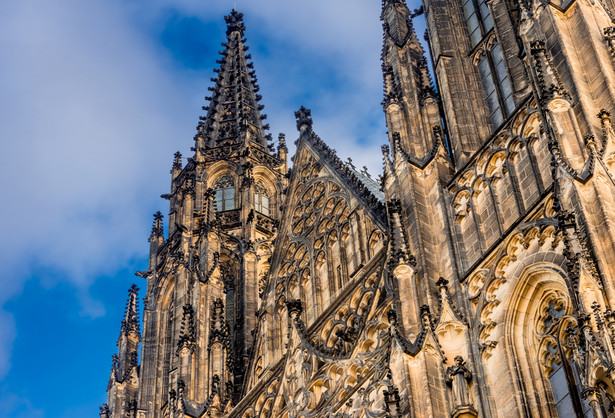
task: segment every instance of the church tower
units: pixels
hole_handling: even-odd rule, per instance
[[[171,191],[161,197],[169,200],[168,239],[164,239],[161,213],[156,214],[150,242],[149,270],[139,274],[148,280],[144,314],[144,327],[139,396],[136,403],[137,417],[180,416],[206,409],[222,412],[233,407],[241,394],[248,360],[253,345],[257,313],[276,234],[287,174],[286,147],[282,134],[276,151],[267,130],[256,76],[244,35],[243,15],[234,10],[226,17],[227,35],[213,82],[206,113],[198,124],[193,155],[183,167],[181,153],[175,154],[171,172]],[[125,415],[111,404],[109,418]]]

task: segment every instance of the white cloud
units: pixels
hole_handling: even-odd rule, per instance
[[[0,50],[3,60],[0,70],[0,108],[3,112],[0,128],[0,176],[4,198],[0,210],[0,229],[3,233],[0,263],[3,267],[0,279],[0,307],[18,292],[35,267],[38,273],[48,270],[78,287],[78,296],[88,295],[87,288],[97,276],[119,269],[132,257],[143,254],[148,230],[142,219],[168,181],[167,167],[177,136],[193,131],[187,126],[183,131],[175,125],[184,121],[181,94],[154,54],[153,49],[128,22],[126,12],[119,4],[94,0],[86,2],[74,1],[52,2],[34,0],[25,2],[5,2],[0,5]],[[8,368],[10,334],[0,347],[0,379]],[[96,316],[104,313],[99,306],[82,297],[83,308],[87,314]],[[9,332],[7,312],[0,311],[3,332]]]
[[[31,1],[10,4],[9,14],[3,12],[0,47],[4,60],[0,85],[7,94],[0,97],[0,106],[5,112],[0,131],[2,146],[0,171],[7,203],[0,207],[1,228],[10,238],[6,249],[16,265],[23,261],[18,255],[27,253],[41,264],[58,264],[77,282],[84,281],[87,273],[103,267],[114,244],[143,242],[144,236],[132,237],[133,226],[142,200],[148,193],[160,188],[162,184],[150,184],[148,178],[166,170],[148,163],[166,157],[168,163],[171,142],[176,134],[174,120],[181,119],[180,113],[169,104],[180,100],[171,80],[129,26],[119,8],[108,2],[60,2]],[[16,270],[23,272],[23,266],[13,265]]]

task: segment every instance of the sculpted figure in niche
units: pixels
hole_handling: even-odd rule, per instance
[[[453,400],[455,409],[462,407],[471,406],[469,394],[469,383],[473,377],[471,371],[467,368],[462,356],[457,355],[454,360],[455,364],[447,368],[446,373],[446,381],[449,386],[452,386]]]

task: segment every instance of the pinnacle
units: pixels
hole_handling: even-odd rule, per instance
[[[403,0],[383,0],[383,8],[382,15],[384,38],[382,53],[382,66],[384,86],[384,99],[382,103],[386,110],[389,104],[400,101],[404,97],[417,96],[421,105],[428,99],[437,97],[429,70],[424,48],[420,43],[411,20],[415,17],[423,14],[423,7],[410,11]],[[410,91],[402,83],[403,76],[399,72],[399,68],[413,68],[414,84],[415,92]],[[401,48],[410,53],[400,53]]]
[[[401,4],[406,5],[406,1],[404,0],[382,0],[382,6],[385,7],[390,4]]]
[[[409,10],[407,6],[406,0],[382,0],[382,13],[381,18],[383,21],[386,20],[386,16],[385,12],[387,11],[387,7],[391,6],[395,7],[397,5],[402,6],[405,10]]]
[[[139,289],[136,284],[133,284],[128,291],[129,293],[128,300],[127,300],[124,318],[122,321],[122,333],[127,334],[132,331],[133,332],[140,333],[138,313],[138,293]]]
[[[174,159],[172,168],[172,172],[174,170],[181,170],[182,168],[182,155],[179,151],[174,154]]]
[[[388,37],[394,40],[398,47],[403,47],[410,39],[418,45],[418,39],[416,35],[412,21],[413,18],[423,14],[424,11],[422,6],[412,11],[408,7],[405,0],[383,0],[383,4],[381,17],[385,34],[385,40]]]
[[[229,15],[224,17],[227,24],[227,36],[230,36],[234,32],[239,32],[242,37],[245,30],[245,24],[243,23],[243,19],[244,15],[235,9],[233,9]]]
[[[269,126],[262,121],[267,117],[261,113],[264,107],[259,103],[263,96],[258,93],[260,89],[257,83],[257,79],[248,49],[244,35],[245,27],[242,14],[234,10],[225,18],[227,25],[227,41],[221,44],[225,49],[220,52],[221,58],[217,61],[220,67],[214,70],[217,75],[211,80],[216,84],[208,89],[212,94],[204,99],[209,100],[209,105],[202,107],[208,114],[200,119],[197,137],[203,139],[202,145],[208,148],[231,145],[236,145],[248,142],[257,143],[267,150],[267,142],[265,132]]]
[[[297,121],[297,129],[301,131],[302,127],[306,126],[308,130],[311,128],[313,123],[311,115],[311,110],[302,106],[299,110],[295,112],[295,116]]]
[[[157,211],[154,215],[154,221],[153,223],[151,235],[154,236],[163,236],[164,233],[163,228],[163,219],[164,217],[160,211]]]

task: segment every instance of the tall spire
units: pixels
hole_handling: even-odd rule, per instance
[[[262,122],[267,116],[261,113],[264,107],[258,103],[263,98],[258,94],[259,88],[250,54],[245,54],[249,48],[245,44],[243,14],[234,10],[225,18],[227,25],[227,41],[221,45],[226,48],[220,52],[222,59],[217,61],[221,68],[214,70],[218,76],[211,79],[216,85],[208,89],[213,93],[210,97],[206,97],[210,104],[202,109],[208,112],[206,116],[202,117],[197,129],[197,148],[202,147],[211,148],[220,146],[252,142],[267,148],[267,137],[264,131],[270,127]]]

